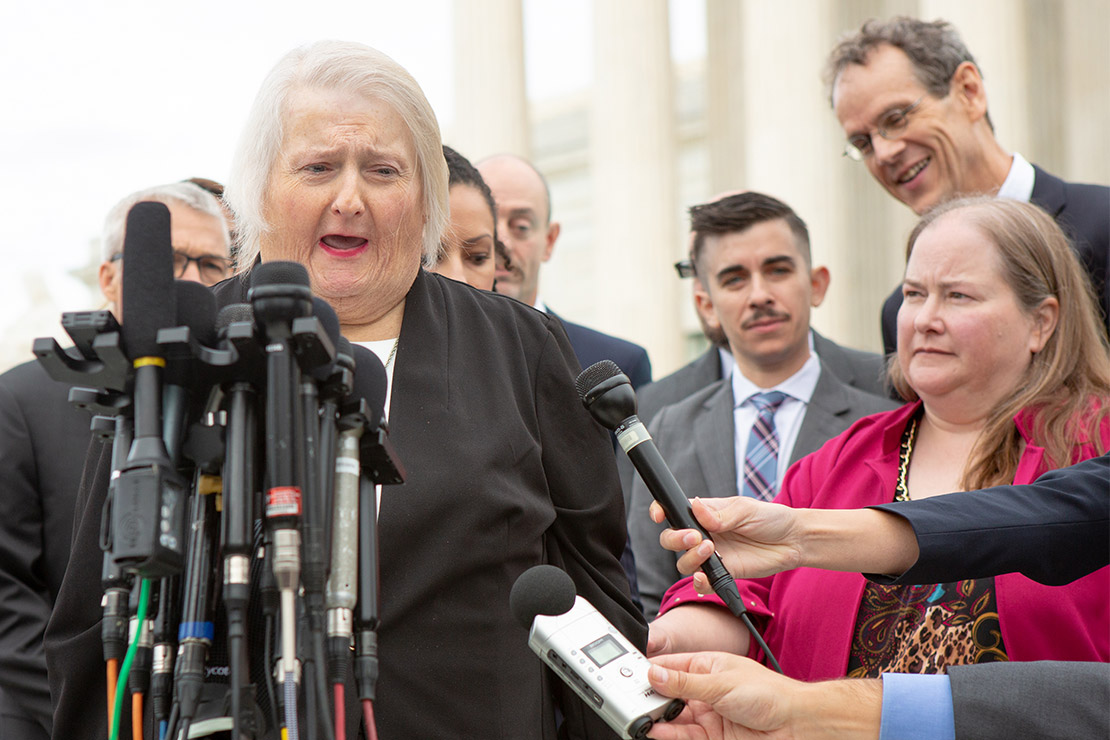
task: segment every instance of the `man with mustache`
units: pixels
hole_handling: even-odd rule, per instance
[[[814,351],[809,312],[822,302],[830,280],[828,268],[812,266],[807,226],[786,204],[762,193],[744,192],[691,208],[691,260],[703,289],[694,293],[700,313],[723,330],[736,365],[731,375],[658,412],[648,426],[660,451],[687,495],[705,497],[748,495],[769,500],[777,493],[778,482],[791,462],[813,451],[861,417],[895,406],[891,400],[852,388],[826,369]],[[652,497],[638,477],[632,482],[629,525],[641,596],[648,619],[654,618],[665,590],[680,578],[673,554],[658,545],[662,526],[652,523],[647,513]]]
[[[542,264],[551,258],[560,230],[560,223],[551,220],[550,192],[545,178],[531,163],[515,155],[501,154],[482,160],[476,166],[492,192],[498,213],[497,234],[509,250],[511,262],[507,271],[498,266],[494,291],[507,295],[547,313],[552,313],[539,297],[539,275]],[[634,388],[651,382],[651,365],[646,351],[638,345],[559,318],[583,369],[606,358],[616,363],[630,379]]]

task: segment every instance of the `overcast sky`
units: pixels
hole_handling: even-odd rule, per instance
[[[107,210],[124,195],[143,187],[197,175],[225,181],[234,143],[263,75],[286,50],[325,37],[361,41],[390,54],[420,81],[445,131],[449,131],[456,103],[451,86],[453,0],[367,0],[308,3],[285,0],[196,0],[188,4],[110,0],[98,3],[48,1],[4,4],[0,15],[0,157],[5,175],[0,178],[0,238],[7,284],[0,298],[0,370],[13,361],[12,346],[28,357],[31,337],[55,332],[59,311],[96,307],[99,296],[89,295],[67,272],[85,266]],[[529,97],[540,101],[589,86],[592,61],[590,0],[525,0],[526,71]],[[704,3],[700,0],[676,0],[672,5],[672,43],[678,60],[704,55]],[[35,300],[47,293],[52,303]]]

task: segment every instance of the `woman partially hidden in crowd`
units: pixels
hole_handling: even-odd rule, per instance
[[[333,305],[345,336],[378,352],[390,378],[388,413],[391,440],[408,473],[405,484],[383,488],[380,505],[380,673],[375,710],[381,738],[555,738],[556,707],[562,711],[564,736],[583,737],[608,732],[601,720],[558,682],[550,681],[509,610],[509,591],[517,576],[533,565],[548,562],[565,568],[582,594],[625,634],[643,646],[646,633],[618,559],[626,538],[621,499],[609,437],[584,411],[573,386],[576,358],[558,321],[503,296],[480,291],[421,269],[438,261],[448,210],[448,175],[435,116],[415,80],[390,58],[361,44],[322,42],[293,51],[278,62],[261,87],[236,154],[226,196],[235,213],[241,246],[237,256],[240,275],[214,288],[220,304],[243,302],[256,263],[290,259],[306,266],[314,293]],[[108,475],[104,459],[78,504],[74,552],[46,638],[58,737],[106,737],[100,630],[100,551],[96,543]]]
[[[911,234],[898,329],[898,355],[890,373],[895,386],[909,403],[900,409],[867,417],[791,468],[776,501],[793,507],[853,508],[1007,483],[1029,483],[1044,472],[1104,453],[1110,444],[1110,355],[1086,277],[1060,228],[1037,207],[1006,199],[974,198],[943,205],[925,216]],[[887,586],[869,582],[857,573],[836,573],[802,568],[767,578],[740,581],[742,595],[788,677],[810,680],[897,672],[938,673],[948,666],[1002,660],[1062,660],[1107,661],[1110,657],[1110,572],[1107,567],[1062,587],[1045,586],[1017,574],[926,586]],[[689,578],[671,589],[660,617],[651,625],[649,649],[654,653],[717,649],[764,658],[749,643],[749,632],[711,597],[699,598]]]
[[[446,144],[443,150],[449,173],[449,190],[450,220],[444,235],[442,249],[437,261],[431,269],[435,272],[483,290],[493,290],[496,271],[508,269],[509,257],[506,247],[499,239],[496,231],[497,215],[492,193],[479,172],[470,161]]]

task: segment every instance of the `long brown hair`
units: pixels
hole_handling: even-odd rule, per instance
[[[1040,352],[1034,356],[1019,387],[992,410],[965,467],[961,482],[967,491],[1012,482],[1020,458],[1022,438],[1012,418],[1026,408],[1034,413],[1033,439],[1046,450],[1049,465],[1056,467],[1071,465],[1076,446],[1088,441],[1100,454],[1106,451],[1098,429],[1110,413],[1110,350],[1096,307],[1095,296],[1088,277],[1063,232],[1051,217],[1036,206],[1008,199],[975,197],[952,200],[931,210],[918,222],[907,242],[907,261],[921,232],[942,217],[957,211],[996,245],[1005,280],[1024,311],[1031,315],[1047,297],[1055,297],[1059,304],[1058,324]],[[909,386],[897,362],[891,362],[890,377],[895,389],[907,400],[916,400],[917,394]]]

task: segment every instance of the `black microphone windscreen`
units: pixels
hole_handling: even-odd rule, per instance
[[[607,380],[623,373],[620,367],[614,362],[610,360],[602,360],[590,366],[581,372],[576,379],[575,386],[581,400],[585,401],[589,392],[599,384]]]
[[[144,200],[132,207],[128,214],[125,231],[121,307],[123,322],[121,334],[129,359],[134,360],[140,357],[160,355],[156,339],[158,330],[173,326],[176,317],[170,213],[166,204]]]
[[[176,326],[189,326],[192,337],[204,346],[211,347],[216,345],[217,341],[216,319],[217,313],[215,296],[208,287],[198,282],[177,280],[174,284],[176,299]]]
[[[351,348],[355,363],[354,378],[350,396],[364,399],[370,411],[375,417],[372,421],[377,425],[383,417],[388,385],[387,374],[381,361],[374,352],[360,345],[352,344]]]
[[[351,342],[345,337],[340,335],[335,346],[336,350],[336,363],[341,366],[350,369],[353,373],[354,367],[354,356]]]
[[[310,287],[310,281],[307,270],[302,264],[290,261],[271,261],[260,264],[251,269],[251,288],[257,288],[275,285],[294,285],[306,287]]]
[[[250,303],[236,303],[224,306],[219,312],[216,319],[216,327],[218,332],[223,332],[231,323],[248,322],[253,323],[253,309]]]
[[[576,591],[572,579],[563,570],[551,565],[538,565],[527,570],[518,577],[510,592],[510,608],[517,621],[528,630],[537,615],[547,615],[552,616],[564,614],[574,606]]]
[[[312,301],[313,305],[313,313],[320,323],[330,340],[332,341],[333,347],[337,345],[340,335],[340,325],[339,320],[333,308],[324,299],[317,297],[313,297]]]

